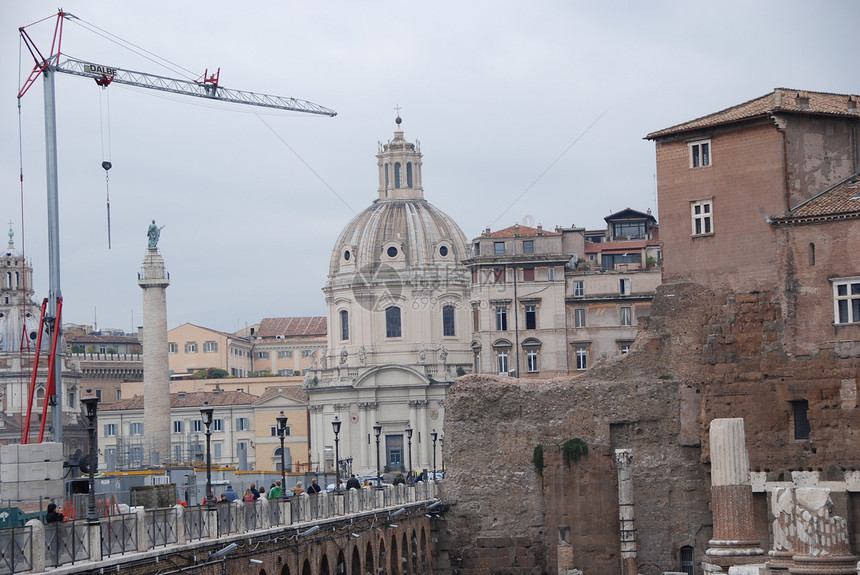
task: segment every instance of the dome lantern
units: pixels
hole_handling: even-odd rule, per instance
[[[421,167],[422,163],[419,143],[412,143],[405,140],[401,126],[402,120],[399,115],[395,120],[396,126],[393,139],[384,144],[379,143],[379,151],[377,155],[379,175],[379,199],[423,199],[423,187],[421,183]]]

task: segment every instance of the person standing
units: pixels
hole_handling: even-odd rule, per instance
[[[64,521],[64,517],[63,513],[59,512],[56,504],[52,502],[48,504],[47,508],[47,512],[44,520],[48,523],[56,522],[60,522]]]
[[[316,478],[314,478],[308,488],[307,491],[309,495],[315,495],[321,492],[321,487],[319,486]]]
[[[283,490],[280,479],[271,486],[269,493],[269,499],[277,499],[283,497]]]
[[[232,502],[238,499],[238,494],[233,490],[232,485],[228,485],[226,490],[225,491],[226,498],[228,502]]]
[[[361,485],[357,478],[356,478],[355,474],[351,474],[350,479],[346,483],[346,490],[353,489],[360,489]]]
[[[254,500],[256,500],[260,498],[260,493],[257,489],[255,483],[251,483],[249,488],[252,494],[253,494]]]

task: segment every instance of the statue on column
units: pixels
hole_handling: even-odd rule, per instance
[[[148,242],[148,248],[156,248],[160,237],[160,233],[164,226],[160,226],[160,227],[155,224],[155,220],[152,220],[147,232]]]

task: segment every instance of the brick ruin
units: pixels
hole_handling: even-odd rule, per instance
[[[659,287],[652,311],[629,355],[595,366],[586,376],[535,383],[487,375],[470,375],[460,378],[448,395],[444,459],[450,471],[443,485],[443,499],[452,505],[447,515],[451,572],[462,574],[569,573],[577,569],[586,574],[649,574],[680,570],[682,560],[694,558],[697,574],[715,535],[711,472],[710,422],[715,419],[742,417],[751,478],[753,539],[761,542],[765,562],[774,545],[771,493],[785,487],[827,488],[833,514],[845,519],[847,549],[857,552],[860,520],[860,419],[856,384],[860,370],[860,359],[824,345],[819,353],[796,357],[784,351],[784,320],[779,298],[770,292],[740,293],[713,291],[699,284],[679,283]],[[629,450],[636,563],[622,557],[617,450]],[[793,402],[808,402],[809,439],[795,439]],[[578,437],[588,444],[588,454],[567,466],[562,457],[562,443]],[[532,459],[537,445],[543,445],[543,470],[539,475]]]

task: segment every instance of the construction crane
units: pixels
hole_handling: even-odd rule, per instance
[[[100,86],[105,87],[114,82],[121,84],[226,102],[335,117],[335,111],[308,101],[224,88],[219,85],[220,69],[210,76],[207,69],[198,81],[181,80],[68,58],[61,61],[61,49],[64,20],[77,17],[58,9],[50,55],[44,57],[23,26],[19,30],[21,37],[35,61],[35,66],[19,92],[19,101],[39,77],[43,77],[46,151],[48,229],[49,289],[47,308],[43,313],[43,323],[51,336],[51,351],[47,386],[43,408],[46,412],[49,404],[53,406],[51,417],[53,441],[62,443],[62,398],[56,395],[62,391],[62,368],[55,369],[56,348],[61,331],[62,296],[60,286],[60,265],[57,152],[55,74],[62,73],[91,78]],[[22,442],[27,442],[30,415],[28,411]],[[34,366],[30,397],[34,394],[34,384],[38,361]]]

